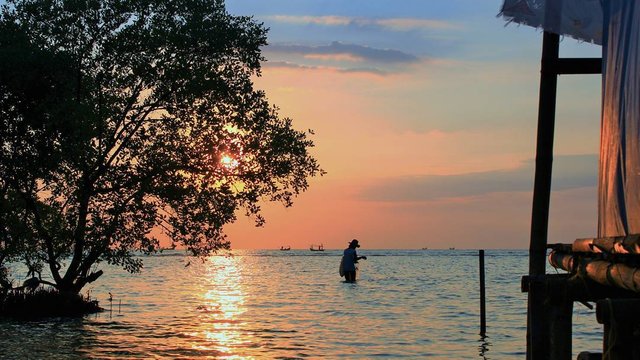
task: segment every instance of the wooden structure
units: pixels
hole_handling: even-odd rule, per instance
[[[528,293],[527,336],[527,359],[570,359],[572,355],[572,315],[574,302],[596,302],[597,322],[604,325],[603,352],[597,354],[582,352],[577,359],[588,360],[596,359],[615,360],[640,359],[640,236],[636,235],[606,238],[580,239],[569,245],[547,245],[547,235],[551,181],[557,75],[565,74],[597,74],[601,72],[601,59],[558,59],[559,35],[545,32],[543,36],[543,44],[536,157],[536,167],[531,230],[529,275],[522,278],[522,290]],[[548,248],[553,249],[548,259],[554,267],[566,270],[568,274],[545,274]]]
[[[640,247],[637,236],[603,237],[640,233],[640,148],[640,59],[640,0],[504,0],[501,15],[508,21],[544,29],[542,55],[534,190],[529,255],[529,274],[523,278],[522,289],[528,293],[527,334],[527,359],[571,359],[571,317],[574,302],[597,302],[597,320],[604,325],[603,354],[580,353],[580,359],[640,359],[640,344],[633,334],[640,333],[640,322],[635,314],[640,312],[640,281]],[[569,245],[554,245],[550,257],[551,265],[569,272],[562,275],[545,275],[553,150],[557,76],[562,74],[603,74],[603,102],[598,193],[598,229],[599,239],[579,239]],[[603,45],[604,59],[559,59],[559,34]]]
[[[617,360],[640,359],[640,235],[606,238],[578,239],[572,244],[560,244],[550,245],[549,261],[554,267],[569,271],[565,274],[547,275],[535,278],[524,277],[522,283],[523,291],[531,293],[533,291],[543,296],[542,307],[545,313],[536,319],[542,331],[541,335],[547,339],[545,353],[534,351],[527,357],[537,359],[570,359],[572,354],[571,342],[572,338],[571,321],[574,301],[580,302],[590,307],[589,302],[596,302],[596,320],[604,326],[604,336],[602,346],[603,353],[580,353],[577,359],[590,360],[594,359]]]
[[[529,275],[523,278],[523,291],[528,291],[527,336],[527,359],[568,358],[566,357],[550,357],[551,352],[560,352],[565,354],[566,350],[559,350],[556,342],[557,336],[551,339],[550,332],[563,332],[556,328],[559,323],[553,318],[572,310],[572,302],[561,301],[564,309],[556,309],[556,315],[550,315],[548,306],[549,290],[549,280],[555,284],[559,281],[556,276],[548,277],[545,273],[547,257],[547,240],[553,154],[557,84],[557,76],[563,74],[601,74],[602,60],[598,58],[559,58],[559,35],[544,31],[543,38],[536,151],[536,160],[529,255]],[[569,323],[563,326],[569,326],[568,353],[571,357],[571,334],[570,321],[571,317],[569,312]]]

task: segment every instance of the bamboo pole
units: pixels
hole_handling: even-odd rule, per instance
[[[599,284],[629,291],[633,293],[640,293],[640,268],[634,267],[621,263],[617,263],[606,260],[589,258],[582,258],[575,254],[571,254],[556,252],[552,252],[549,256],[550,263],[553,267],[574,273],[578,273],[587,278]]]
[[[564,270],[572,273],[576,272],[577,268],[577,263],[576,259],[573,255],[566,253],[552,251],[549,255],[549,263],[555,268]]]
[[[572,243],[572,252],[585,252],[604,253],[627,254],[640,254],[640,235],[636,234],[632,235],[597,238],[591,238],[577,239]]]

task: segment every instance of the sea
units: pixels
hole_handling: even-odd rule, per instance
[[[372,250],[361,248],[358,253],[368,258],[359,262],[357,283],[345,283],[338,273],[342,250],[236,250],[202,259],[190,257],[179,251],[167,251],[153,256],[142,256],[144,267],[141,273],[130,274],[116,267],[104,266],[105,275],[82,291],[98,301],[106,311],[75,319],[59,318],[31,321],[0,320],[0,359],[410,359],[524,359],[526,344],[526,293],[521,292],[520,283],[528,268],[527,250],[486,250],[484,254],[486,291],[486,334],[480,336],[480,271],[478,250]],[[602,326],[596,323],[595,311],[576,302],[573,317],[573,359],[582,351],[599,351],[602,346]]]

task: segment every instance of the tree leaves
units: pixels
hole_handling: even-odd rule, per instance
[[[261,47],[266,44],[266,28],[249,17],[228,15],[221,0],[73,0],[12,0],[3,8],[0,20],[0,96],[1,134],[0,183],[5,189],[1,200],[11,207],[19,199],[25,204],[22,218],[0,216],[0,227],[12,241],[34,244],[29,252],[20,250],[31,261],[46,262],[59,288],[78,292],[91,277],[91,265],[103,260],[136,272],[142,265],[134,254],[153,252],[159,247],[158,232],[173,245],[184,246],[199,256],[230,247],[222,228],[235,220],[238,209],[263,224],[259,203],[262,199],[278,201],[289,207],[294,197],[308,187],[307,178],[324,173],[308,151],[313,145],[306,132],[295,131],[291,119],[279,117],[277,109],[268,103],[263,92],[254,90],[251,77],[260,73]],[[13,231],[16,221],[29,231]],[[55,265],[68,258],[67,267]],[[9,188],[16,196],[7,196]]]

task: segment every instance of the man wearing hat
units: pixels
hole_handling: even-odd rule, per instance
[[[357,256],[356,248],[360,247],[359,243],[357,239],[353,239],[349,244],[348,248],[344,250],[342,262],[343,264],[343,269],[346,282],[356,282],[356,268],[355,264],[361,259],[366,260],[366,256]]]

